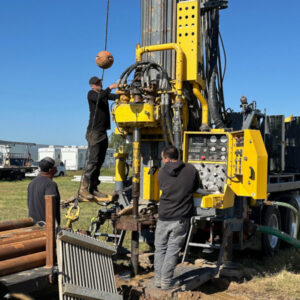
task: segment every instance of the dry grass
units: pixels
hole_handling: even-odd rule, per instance
[[[265,299],[300,299],[300,288],[299,284],[300,280],[300,274],[295,274],[286,270],[284,270],[274,275],[270,274],[264,277],[259,276],[254,278],[250,281],[241,284],[233,282],[230,285],[228,289],[228,293],[235,295],[241,295],[246,296],[250,299],[258,299],[256,300]]]

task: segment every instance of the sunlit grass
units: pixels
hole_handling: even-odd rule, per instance
[[[27,188],[32,179],[26,179],[19,181],[0,181],[0,208],[1,212],[0,216],[0,220],[20,219],[28,216],[27,201]],[[57,183],[62,200],[65,200],[77,194],[80,183],[72,181],[74,175],[81,175],[83,171],[67,171],[67,176],[54,178],[54,181]],[[88,229],[91,218],[96,215],[99,207],[96,203],[81,203],[80,206],[81,210],[79,222],[74,223],[74,228]],[[114,184],[110,183],[100,183],[101,191],[106,192],[112,192],[114,188]],[[61,213],[62,227],[67,223],[64,217],[66,210],[62,208]],[[113,169],[102,170],[102,175],[111,176]]]

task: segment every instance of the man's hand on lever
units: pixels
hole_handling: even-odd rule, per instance
[[[110,85],[109,88],[112,90],[117,88],[117,83],[114,83]]]

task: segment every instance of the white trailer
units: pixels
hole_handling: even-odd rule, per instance
[[[56,147],[51,145],[52,146],[50,146],[46,148],[39,148],[38,151],[38,159],[39,161],[46,157],[49,157],[55,160],[61,160],[61,149],[60,147]]]
[[[64,163],[66,168],[66,170],[79,170],[84,168],[86,155],[87,151],[87,147],[85,146],[78,146],[80,147],[75,146],[71,146],[71,147],[66,146],[62,148],[61,149],[61,159]]]

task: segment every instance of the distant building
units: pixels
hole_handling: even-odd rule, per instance
[[[114,149],[110,148],[108,148],[106,154],[105,160],[103,164],[103,168],[111,168],[115,166],[115,159],[113,155],[114,155],[115,151]]]
[[[66,170],[79,170],[84,168],[85,166],[86,156],[87,150],[87,146],[64,146],[61,150],[61,159],[64,163],[66,167]]]
[[[9,156],[11,161],[18,165],[22,165],[30,159],[31,159],[31,164],[37,166],[39,161],[45,157],[50,157],[56,160],[61,160],[65,165],[67,170],[79,170],[85,168],[87,150],[87,146],[69,146],[53,145],[18,142],[0,140],[0,165],[4,164],[6,158]],[[105,160],[103,164],[103,168],[111,168],[115,166],[114,149],[108,147],[106,154]]]

